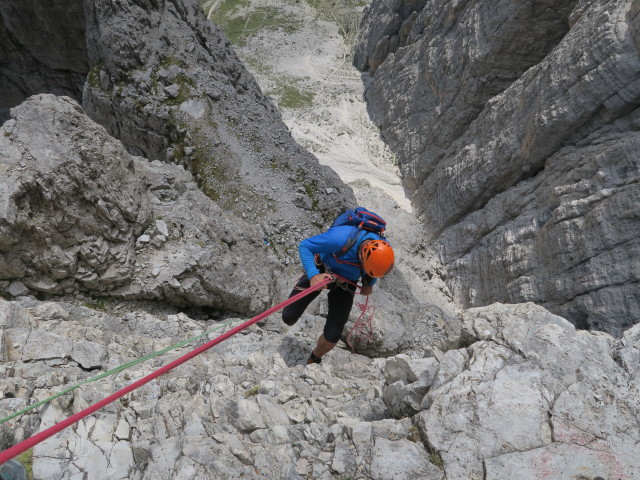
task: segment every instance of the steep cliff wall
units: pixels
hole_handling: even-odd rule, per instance
[[[294,141],[274,105],[264,96],[255,80],[238,59],[229,41],[219,28],[206,18],[197,0],[119,2],[111,0],[87,3],[87,46],[92,67],[83,91],[83,107],[90,117],[122,141],[130,152],[150,159],[181,164],[193,172],[199,187],[231,217],[236,216],[260,226],[265,240],[284,262],[297,259],[297,242],[304,236],[325,226],[345,204],[354,202],[353,193],[330,168],[319,165],[317,160]]]
[[[13,296],[33,292],[72,294],[83,291],[248,312],[284,293],[286,276],[274,275],[260,282],[260,269],[284,271],[278,266],[297,265],[297,242],[304,236],[315,233],[347,205],[355,202],[351,189],[293,140],[277,111],[236,56],[227,38],[204,14],[196,0],[136,1],[73,1],[62,9],[44,7],[36,2],[3,2],[0,12],[1,61],[2,96],[0,106],[6,111],[36,92],[62,93],[76,98],[91,119],[104,127],[104,131],[65,102],[43,97],[6,115],[0,171],[8,173],[0,190],[0,288]],[[131,154],[174,166],[166,169],[138,166],[133,175]],[[114,190],[109,173],[119,168],[122,191]],[[124,207],[120,205],[122,198],[134,199]],[[157,228],[158,219],[170,227]]]
[[[89,67],[87,59],[85,36],[85,22],[84,1],[76,0],[61,3],[51,2],[44,3],[31,0],[5,0],[0,5],[0,122],[9,118],[9,108],[17,105],[31,95],[39,93],[52,93],[60,95],[67,95],[79,100]]]
[[[636,155],[640,140],[637,131],[640,100],[639,7],[638,1],[519,1],[479,2],[434,0],[429,2],[374,2],[365,14],[354,63],[374,76],[367,94],[371,115],[399,157],[405,184],[415,192],[414,204],[449,270],[449,283],[462,307],[479,306],[497,301],[514,302],[533,300],[570,319],[579,327],[599,329],[619,334],[640,317],[640,239],[640,217],[638,213],[640,160]]]

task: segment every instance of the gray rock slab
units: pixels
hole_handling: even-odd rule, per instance
[[[550,480],[563,480],[569,478],[632,478],[639,467],[637,464],[629,465],[623,465],[617,460],[616,455],[612,452],[575,444],[566,444],[558,443],[550,446],[529,451],[503,455],[485,460],[486,480],[504,480],[518,478],[535,478],[541,475]]]
[[[400,480],[421,479],[436,480],[444,479],[444,474],[439,468],[429,462],[427,452],[423,445],[405,440],[389,440],[379,437],[375,437],[372,449],[372,462],[370,468],[371,479],[380,480],[391,478]]]
[[[605,331],[618,337],[639,319],[640,305],[637,295],[640,224],[635,213],[640,193],[636,179],[640,164],[636,155],[640,138],[633,126],[638,122],[637,100],[640,96],[637,15],[630,1],[547,1],[536,4],[541,10],[532,13],[529,2],[461,2],[400,0],[396,2],[375,1],[364,11],[353,63],[368,72],[366,96],[370,114],[399,160],[405,186],[414,193],[412,202],[425,226],[426,234],[448,271],[446,282],[457,303],[465,309],[497,302],[514,303],[537,302],[581,328]]]

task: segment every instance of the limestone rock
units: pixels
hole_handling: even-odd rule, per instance
[[[259,242],[264,233],[256,227],[235,219],[230,220],[214,202],[199,191],[192,175],[181,167],[131,157],[121,144],[86,116],[75,102],[65,98],[43,95],[34,97],[12,110],[15,118],[1,129],[10,135],[0,135],[3,167],[7,173],[1,198],[0,249],[21,266],[20,280],[9,284],[8,294],[16,295],[28,293],[20,284],[33,291],[68,294],[85,291],[126,298],[158,300],[180,305],[203,306],[242,312],[254,312],[270,301],[270,294],[279,294],[278,285],[260,281],[263,269],[280,270],[280,260]],[[142,241],[144,235],[165,238],[158,244]]]
[[[448,270],[448,285],[458,303],[466,309],[499,301],[510,303],[534,301],[583,328],[607,331],[618,336],[639,319],[640,305],[637,295],[640,224],[635,208],[640,194],[636,180],[639,164],[636,154],[640,65],[638,53],[638,13],[634,3],[626,0],[585,2],[574,0],[537,2],[534,9],[527,1],[480,2],[419,1],[373,2],[364,15],[354,64],[373,75],[366,95],[370,113],[399,159],[405,186],[415,192],[413,203],[425,224],[428,235]]]
[[[178,0],[174,2],[145,2],[102,0],[88,4],[86,20],[86,41],[90,72],[83,93],[83,107],[91,117],[122,142],[131,153],[148,159],[179,164],[193,172],[200,188],[229,214],[256,225],[289,222],[290,227],[280,233],[267,226],[260,239],[266,238],[274,251],[284,259],[305,233],[314,233],[328,224],[346,205],[354,202],[353,193],[330,168],[319,165],[318,160],[295,142],[276,108],[262,92],[253,77],[240,62],[226,36],[216,25],[207,19],[199,3],[194,0]],[[296,193],[299,186],[303,188],[303,194]],[[295,224],[303,233],[292,229]]]
[[[384,398],[391,408],[410,406],[419,412],[416,416],[422,437],[442,460],[447,477],[453,479],[482,478],[487,471],[487,478],[501,479],[512,478],[518,468],[532,474],[548,462],[550,478],[559,479],[581,474],[590,477],[620,475],[632,476],[639,466],[629,447],[638,437],[629,442],[615,433],[628,428],[638,403],[637,390],[631,374],[615,362],[622,349],[636,348],[637,340],[631,332],[625,344],[621,344],[607,334],[579,332],[568,321],[532,304],[512,305],[495,305],[465,311],[464,327],[471,345],[463,350],[447,352],[438,358],[438,375],[424,393],[421,406],[417,407],[415,383],[398,365],[409,365],[406,358],[398,357],[387,360],[388,381],[396,381],[386,386]],[[596,452],[607,452],[606,459]]]
[[[0,7],[0,123],[9,118],[9,109],[19,104],[34,93],[50,92],[59,95],[67,95],[77,100],[81,99],[82,88],[89,70],[85,39],[85,17],[84,2],[77,0],[68,1],[63,4],[51,5],[44,9],[36,3],[17,0],[5,0]]]
[[[421,444],[404,439],[398,440],[392,440],[376,437],[372,449],[371,479],[382,480],[389,478],[408,480],[412,479],[439,480],[444,479],[443,472],[436,466],[430,463],[425,447]]]
[[[180,171],[138,165],[94,123],[88,129],[107,146],[102,151],[89,134],[67,138],[61,128],[79,129],[82,115],[77,105],[67,106],[62,123],[49,117],[67,100],[49,101],[40,96],[13,111],[16,118],[4,122],[1,147],[15,175],[31,172],[31,166],[50,164],[35,181],[29,208],[42,208],[41,216],[56,222],[46,228],[0,224],[8,239],[0,241],[0,281],[20,280],[31,292],[76,294],[79,290],[120,295],[127,298],[163,300],[180,305],[193,305],[240,312],[257,310],[272,296],[283,296],[296,272],[272,275],[269,283],[258,281],[262,276],[254,267],[282,272],[284,266],[297,263],[296,246],[299,240],[324,228],[337,213],[355,202],[351,191],[330,168],[318,165],[317,159],[295,143],[277,111],[239,61],[224,34],[206,18],[196,0],[172,2],[118,2],[103,0],[83,6],[82,2],[71,2],[66,13],[52,9],[42,16],[36,4],[11,2],[2,5],[0,35],[11,39],[0,53],[10,59],[1,66],[22,82],[13,98],[0,102],[0,109],[15,105],[26,96],[44,91],[58,93],[73,90],[72,97],[79,98],[76,78],[56,79],[39,68],[40,86],[23,80],[33,70],[31,61],[9,60],[41,55],[40,60],[56,72],[68,70],[85,77],[81,107],[135,155],[180,165],[193,174],[189,181]],[[119,158],[128,174],[113,168],[111,181],[121,186],[122,198],[103,198],[107,193],[93,189],[87,178],[77,178],[62,186],[47,178],[56,162],[68,165],[58,156],[40,161],[58,150],[91,166],[98,181],[106,179],[99,170]],[[65,209],[74,187],[83,192],[83,202]],[[18,41],[33,29],[29,19],[36,19],[43,35]],[[43,119],[33,114],[34,102],[49,103]],[[26,235],[27,249],[15,256],[16,241]],[[151,184],[142,186],[133,180],[144,169]],[[30,242],[42,242],[49,241],[33,259]],[[304,209],[294,206],[294,198],[304,199]],[[174,247],[187,247],[174,258]],[[191,222],[205,222],[207,226],[201,229]],[[15,199],[1,204],[11,209]],[[171,226],[168,216],[179,215]],[[26,293],[14,285],[12,293]],[[209,200],[194,192],[199,188]],[[48,142],[58,149],[46,150]],[[82,168],[71,172],[81,176]],[[155,248],[139,253],[135,249]],[[144,273],[133,278],[133,271]]]
[[[67,98],[43,95],[34,97],[13,110],[14,119],[1,127],[0,148],[3,174],[0,204],[0,249],[21,267],[20,282],[32,290],[50,293],[72,293],[82,288],[98,291],[111,289],[131,281],[133,276],[134,239],[141,233],[150,215],[143,188],[136,178],[130,157],[118,142],[110,138],[102,128],[89,120],[76,103]]]
[[[44,478],[52,474],[115,478],[158,479],[168,476],[190,480],[209,477],[250,478],[258,471],[268,478],[331,478],[349,476],[354,478],[457,479],[483,478],[504,479],[545,471],[554,480],[575,476],[632,478],[639,467],[636,452],[639,428],[635,413],[640,406],[635,371],[619,359],[631,359],[640,348],[640,337],[634,328],[619,341],[605,333],[578,332],[570,322],[530,303],[518,305],[494,305],[465,311],[463,326],[468,347],[442,352],[434,347],[429,357],[401,354],[385,360],[353,355],[341,344],[318,365],[303,365],[321,327],[305,317],[305,328],[281,331],[275,320],[243,331],[129,394],[126,401],[115,402],[34,448],[34,472]],[[101,368],[111,368],[193,336],[212,326],[184,315],[157,316],[133,311],[122,317],[64,303],[40,302],[24,297],[19,301],[0,301],[0,323],[9,343],[49,337],[49,347],[57,356],[68,355],[79,338],[109,346]],[[10,396],[0,399],[1,416],[94,375],[77,363],[48,355],[10,358],[0,366],[0,391]],[[31,412],[13,426],[0,425],[0,443],[4,448],[71,415],[185,353],[187,346],[80,388],[51,402],[41,413]]]
[[[298,459],[307,459],[312,471],[330,473],[326,466],[360,475],[373,461],[369,452],[361,466],[340,427],[330,441],[329,429],[338,421],[375,425],[371,432],[380,444],[384,439],[398,441],[411,436],[408,421],[383,420],[386,410],[370,391],[382,383],[382,372],[375,362],[363,357],[350,361],[351,354],[339,349],[320,366],[304,367],[304,358],[315,339],[315,334],[285,335],[253,327],[251,331],[231,338],[214,350],[202,354],[173,372],[136,390],[126,402],[114,402],[97,415],[89,417],[34,449],[34,469],[44,476],[64,472],[109,478],[159,478],[169,472],[189,479],[223,476],[227,478],[248,478],[257,469],[272,478],[297,478]],[[64,362],[77,338],[90,338],[109,347],[104,364],[115,366],[182,340],[204,330],[204,325],[182,314],[166,319],[143,314],[120,318],[98,311],[66,304],[46,303],[25,299],[21,303],[0,301],[1,318],[13,318],[6,332],[14,338],[17,328],[29,328],[32,339],[47,339],[50,351],[11,359],[14,370],[0,379],[0,391],[8,391],[11,385],[17,397],[35,389],[41,399],[62,382],[76,383],[92,375],[76,362]],[[90,383],[49,405],[42,416],[43,429],[121,388],[132,378],[139,378],[157,368],[147,362],[112,377]],[[384,470],[395,469],[403,475],[418,463],[427,461],[425,454],[395,466],[382,449],[373,452]],[[295,344],[296,337],[309,345],[286,355],[283,343]],[[9,440],[9,432],[24,436],[24,431],[1,425],[2,445]],[[302,412],[299,423],[291,422],[289,412]],[[185,353],[171,352],[161,361],[167,361]],[[82,453],[83,459],[70,464],[64,458],[75,458]],[[255,353],[238,356],[238,352],[248,347]],[[0,412],[16,407],[0,402]],[[55,370],[64,373],[65,378],[55,380]],[[24,419],[39,418],[34,411]],[[55,324],[55,335],[46,330]]]

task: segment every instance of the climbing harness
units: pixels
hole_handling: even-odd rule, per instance
[[[336,277],[329,277],[316,285],[305,290],[276,305],[247,321],[239,325],[181,357],[160,368],[154,372],[138,380],[98,402],[35,435],[0,453],[0,465],[52,436],[118,399],[193,358],[230,337],[311,293],[334,281]]]

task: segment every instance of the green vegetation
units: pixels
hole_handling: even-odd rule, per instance
[[[256,32],[263,29],[272,30],[279,30],[286,34],[290,34],[300,28],[302,22],[289,16],[279,8],[268,6],[253,7],[249,0],[224,0],[217,9],[213,10],[214,1],[200,1],[209,18],[219,25],[233,44],[244,46],[248,38]]]
[[[160,62],[160,67],[165,68],[166,68],[173,65],[182,68],[187,68],[187,66],[183,61],[178,59],[170,56],[165,58]]]
[[[318,190],[317,186],[317,182],[318,181],[314,180],[312,182],[306,183],[303,185],[306,193],[312,201],[312,208],[313,210],[317,210],[317,206],[318,200],[316,195]]]
[[[370,3],[366,0],[305,0],[316,11],[319,18],[326,21],[334,22],[338,25],[340,34],[351,42],[357,33],[360,16],[357,12]]]
[[[30,449],[20,454],[16,458],[16,460],[23,464],[26,470],[27,474],[27,480],[33,480],[33,449]]]
[[[168,132],[168,138],[171,140],[174,150],[173,154],[175,159],[178,163],[182,163],[186,156],[185,150],[187,143],[187,137],[186,133],[188,126],[186,123],[176,118],[173,111],[170,111],[166,124]]]
[[[412,425],[409,430],[409,435],[407,439],[413,442],[420,442],[421,440],[420,433],[418,428],[417,425]]]
[[[318,211],[318,184],[317,180],[313,179],[311,180],[306,177],[306,173],[304,169],[299,168],[297,172],[296,178],[296,182],[304,188],[306,195],[310,198],[312,205],[312,211]]]
[[[245,392],[244,391],[244,396],[245,398],[249,398],[258,394],[261,387],[260,385],[257,385],[253,387]]]
[[[86,302],[83,304],[85,307],[100,311],[106,311],[107,301],[105,297],[99,297],[92,302]]]
[[[429,454],[429,461],[433,464],[439,468],[444,471],[444,463],[442,458],[440,454],[436,451],[430,451]]]
[[[200,147],[196,147],[192,155],[193,158],[192,169],[197,181],[198,187],[210,198],[217,202],[220,198],[221,185],[226,183],[228,180],[225,167],[216,161],[215,157]]]
[[[251,0],[212,0],[206,1],[203,2],[210,5],[209,10],[210,18],[215,20],[218,18],[229,18],[238,14],[242,9],[251,9]],[[216,1],[220,2],[217,10],[212,11],[213,5],[215,5]]]
[[[348,8],[365,7],[370,3],[366,0],[341,0],[337,1],[333,0],[306,0],[309,5],[315,9],[323,11],[329,10],[333,7],[340,9]]]
[[[99,74],[104,65],[104,61],[98,61],[93,67],[88,74],[87,81],[90,86],[95,89],[102,89]]]
[[[278,103],[281,107],[290,108],[300,108],[307,107],[312,105],[315,94],[311,92],[300,89],[294,84],[299,82],[293,82],[289,83],[283,83],[271,90],[266,92],[267,94],[277,98],[278,99]]]
[[[174,83],[178,85],[179,89],[178,94],[176,97],[169,99],[162,103],[169,105],[178,105],[186,101],[189,97],[190,89],[195,86],[194,81],[190,78],[182,74],[178,74],[174,79]]]
[[[255,197],[255,195],[247,186],[243,184],[233,166],[240,162],[234,162],[234,154],[224,146],[213,147],[210,139],[196,127],[190,126],[180,118],[176,112],[172,111],[166,123],[168,129],[167,136],[171,141],[173,152],[174,161],[190,169],[194,176],[199,189],[207,196],[225,208],[232,209],[237,206],[235,199],[243,199],[248,196]],[[216,127],[215,123],[210,123],[209,127],[215,132]],[[191,148],[187,155],[187,147]],[[241,205],[246,202],[237,202]]]
[[[179,90],[177,96],[164,101],[163,104],[172,106],[181,104],[190,97],[191,89],[195,87],[195,82],[183,73],[177,73],[171,80],[172,83],[178,85]],[[174,57],[169,56],[165,58],[155,67],[151,73],[151,92],[157,96],[160,90],[159,73],[160,69],[164,68],[165,69],[174,66],[184,69],[188,66],[182,61]]]
[[[290,172],[291,171],[291,167],[288,162],[284,159],[279,157],[274,156],[270,158],[269,163],[269,167],[274,170],[281,170]]]

